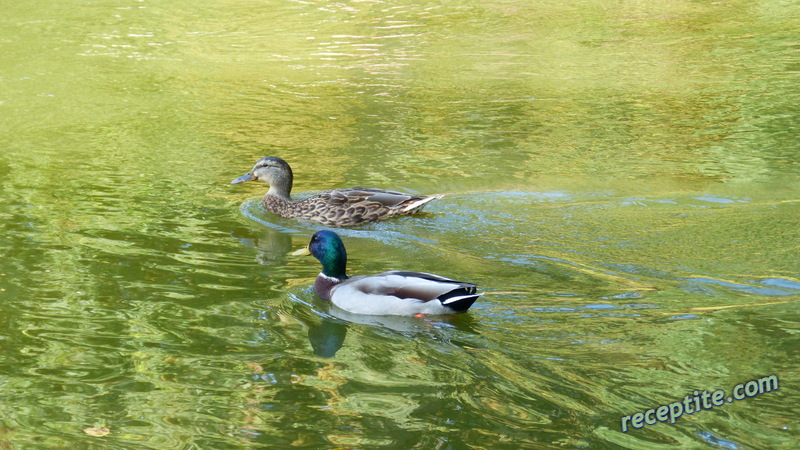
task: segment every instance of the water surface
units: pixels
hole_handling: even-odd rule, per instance
[[[5,5],[0,24],[0,418],[0,447],[18,448],[288,448],[639,448],[675,446],[722,448],[792,448],[798,446],[798,375],[800,194],[798,6],[785,1],[677,2],[453,2],[429,5],[406,2],[102,1]],[[257,204],[267,186],[228,184],[264,155],[282,156],[295,168],[297,194],[360,185],[448,195],[419,215],[343,231],[354,275],[400,268],[429,271],[476,282],[487,293],[466,315],[420,319],[352,316],[317,299],[310,286],[320,267],[314,259],[288,256],[306,243],[318,225],[274,217]],[[623,433],[620,418],[683,399],[694,391],[725,389],[777,374],[780,390]]]

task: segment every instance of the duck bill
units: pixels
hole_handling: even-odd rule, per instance
[[[307,256],[311,255],[311,253],[308,247],[304,247],[291,253],[292,256]]]
[[[251,181],[255,181],[259,179],[251,173],[247,173],[247,174],[241,176],[231,181],[231,184],[238,184]]]

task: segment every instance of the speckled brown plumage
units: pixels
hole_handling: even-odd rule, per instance
[[[353,226],[417,212],[429,202],[443,195],[420,196],[371,188],[354,188],[327,190],[307,198],[295,200],[290,195],[293,179],[291,168],[284,160],[276,157],[264,157],[259,160],[250,172],[232,181],[233,184],[258,180],[266,181],[271,187],[262,200],[263,206],[268,210],[283,217],[304,219],[316,222],[329,227],[344,227]]]

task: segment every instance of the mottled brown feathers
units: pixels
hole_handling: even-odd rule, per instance
[[[287,201],[268,194],[262,199],[262,203],[267,210],[284,217],[298,218],[313,221],[329,227],[347,227],[381,220],[401,215],[411,214],[419,210],[428,202],[442,197],[442,195],[424,196],[419,196],[369,188],[352,188],[347,189],[323,191],[309,198]]]
[[[442,197],[442,195],[421,196],[370,188],[355,188],[328,190],[304,199],[292,199],[290,193],[293,181],[293,174],[289,165],[282,159],[275,157],[264,157],[259,160],[250,172],[232,181],[233,184],[259,180],[269,183],[270,189],[262,200],[263,206],[268,210],[283,217],[298,218],[313,221],[329,227],[347,227],[381,220],[401,215],[412,214],[423,208],[428,202]]]

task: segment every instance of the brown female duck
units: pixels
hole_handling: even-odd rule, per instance
[[[297,218],[313,221],[329,227],[342,227],[353,226],[417,212],[429,202],[442,197],[443,195],[420,196],[371,188],[354,188],[326,190],[305,199],[292,199],[290,195],[293,182],[293,174],[289,165],[281,158],[269,156],[259,159],[251,171],[233,180],[232,184],[261,180],[269,184],[270,188],[263,198],[262,203],[266,209],[282,217]]]

